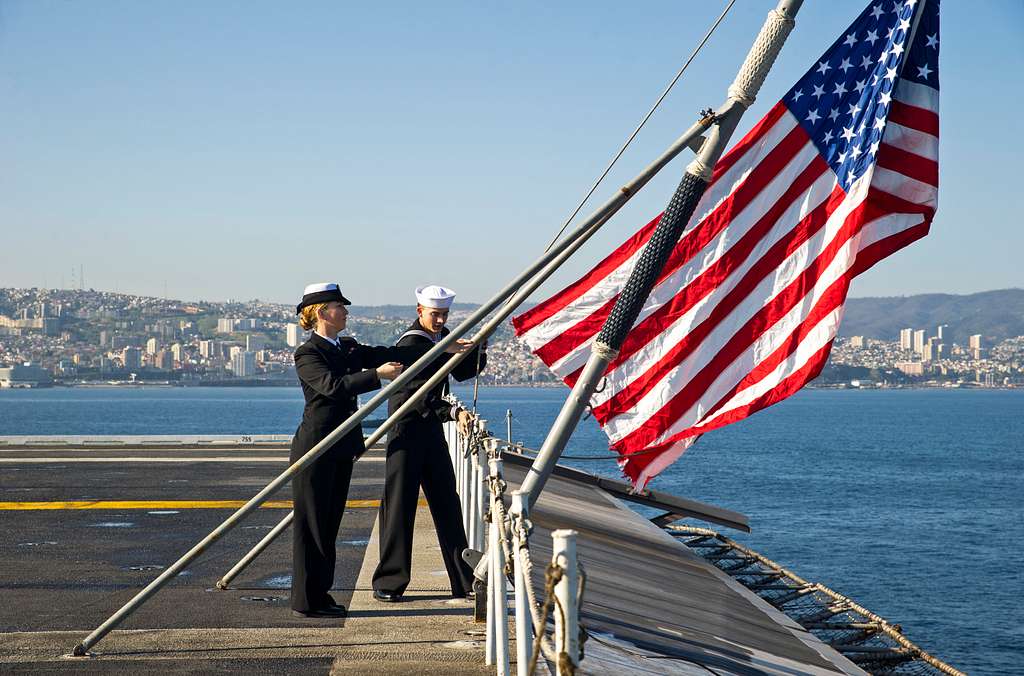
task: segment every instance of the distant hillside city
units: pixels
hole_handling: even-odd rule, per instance
[[[295,385],[292,352],[307,336],[295,322],[294,307],[255,300],[243,302],[191,302],[83,289],[5,289],[0,289],[0,387],[157,383],[218,386]],[[936,295],[851,300],[830,360],[815,386],[872,387],[933,386],[1011,387],[1024,385],[1024,290],[1013,289],[965,296]],[[485,385],[552,385],[558,381],[505,324],[490,341],[488,366],[480,380]],[[347,334],[366,344],[392,344],[416,317],[414,306],[351,307]],[[456,303],[449,324],[455,326],[478,306]],[[937,314],[935,307],[945,308],[947,315]]]

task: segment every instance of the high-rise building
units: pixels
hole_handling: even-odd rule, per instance
[[[236,345],[230,346],[229,356],[229,360],[233,361],[238,354],[244,351],[243,347]]]
[[[864,336],[852,336],[850,339],[850,346],[856,348],[864,348]]]
[[[231,362],[231,371],[237,377],[249,377],[255,375],[256,371],[256,364],[255,353],[246,351],[240,351],[232,355]]]
[[[230,318],[219,318],[217,324],[217,333],[232,333],[235,329],[235,320]]]
[[[246,351],[253,352],[257,352],[263,349],[265,342],[264,336],[257,334],[246,334]]]
[[[974,334],[969,337],[969,350],[972,358],[977,361],[981,359],[982,345],[982,334]]]
[[[913,348],[916,353],[920,354],[924,354],[925,336],[925,330],[920,330],[914,331],[913,338]]]
[[[286,326],[286,344],[290,347],[297,347],[301,340],[303,333],[301,327],[297,324],[291,323]]]
[[[101,330],[99,334],[99,343],[100,347],[105,347],[108,343],[110,336],[107,330]]]
[[[180,363],[184,363],[185,359],[185,354],[184,347],[179,343],[172,345],[171,350],[170,350],[174,360]]]
[[[122,353],[122,362],[126,370],[137,370],[141,368],[142,351],[138,348],[129,346],[130,347],[125,347]]]
[[[204,358],[219,358],[219,350],[216,341],[210,340],[201,340],[199,343],[199,347],[200,355]]]
[[[173,370],[174,360],[172,353],[169,350],[163,349],[157,352],[153,361],[155,368],[162,370]]]
[[[936,336],[940,342],[944,339],[944,329],[948,325],[938,325],[937,330]]]
[[[900,331],[900,348],[904,350],[910,350],[913,346],[913,338],[914,332],[913,328],[905,328]]]
[[[156,338],[150,338],[146,343],[146,354],[151,356],[156,354],[158,349],[158,343]]]
[[[931,362],[935,357],[934,347],[936,343],[934,338],[929,338],[923,347],[922,353],[922,360],[925,362]]]

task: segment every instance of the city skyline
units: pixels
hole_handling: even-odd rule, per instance
[[[309,335],[297,325],[290,305],[262,302],[239,304],[211,303],[181,303],[164,299],[87,291],[46,291],[0,288],[0,388],[64,385],[137,385],[145,382],[187,385],[294,385],[292,350]],[[827,366],[814,386],[915,386],[1018,387],[1024,383],[1024,335],[992,333],[991,316],[983,312],[956,315],[955,311],[922,329],[918,314],[912,327],[901,324],[897,336],[850,335],[837,340]],[[505,324],[491,337],[487,370],[480,382],[491,385],[554,385],[558,379]],[[392,306],[374,314],[351,316],[345,333],[366,344],[392,344],[408,325],[409,308]],[[459,323],[469,310],[463,307],[453,309],[452,322]]]
[[[482,302],[539,255],[580,197],[723,7],[656,3],[625,16],[614,3],[575,5],[345,7],[315,2],[299,13],[271,4],[174,6],[8,2],[0,13],[0,87],[4,116],[0,145],[10,169],[0,187],[0,222],[6,254],[0,286],[66,288],[89,288],[179,299],[261,299],[293,304],[306,282],[335,280],[358,305],[411,304],[414,286],[433,282],[455,287],[460,301]],[[1024,241],[1017,219],[1020,199],[1013,185],[1020,136],[987,131],[1013,127],[1022,92],[1004,85],[1001,73],[1019,70],[1024,7],[1005,0],[978,6],[947,2],[943,9],[941,204],[930,235],[870,270],[853,284],[851,297],[971,292],[1024,286],[1014,258]],[[703,107],[717,105],[773,1],[739,4],[586,208],[585,215],[669,144]],[[738,133],[749,128],[866,3],[804,3],[793,34]],[[664,207],[686,159],[668,167],[531,300],[538,300],[576,277]]]

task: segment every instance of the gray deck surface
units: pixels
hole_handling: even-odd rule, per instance
[[[425,507],[418,514],[413,583],[403,604],[381,604],[370,597],[369,577],[376,562],[375,507],[364,502],[380,498],[384,465],[380,451],[372,451],[357,464],[349,499],[355,506],[346,513],[339,540],[335,599],[351,609],[345,621],[312,621],[293,618],[289,613],[290,535],[283,536],[224,592],[212,589],[219,576],[286,514],[286,508],[261,509],[94,648],[94,658],[66,658],[70,648],[159,573],[150,566],[167,566],[231,513],[226,508],[135,508],[24,510],[0,509],[0,672],[37,673],[368,673],[494,673],[484,666],[481,637],[466,603],[450,600],[431,522]],[[531,540],[538,579],[550,556],[550,530],[569,527],[581,532],[579,550],[589,580],[581,619],[593,637],[586,643],[585,673],[646,673],[650,674],[859,673],[854,666],[602,490],[553,477],[533,516],[536,530]],[[283,447],[239,448],[0,448],[0,502],[120,500],[247,500],[284,467],[287,454]],[[511,489],[523,471],[505,463]],[[272,500],[289,500],[287,487]]]
[[[338,562],[333,597],[350,608],[345,621],[293,618],[288,603],[291,568],[291,536],[287,532],[224,592],[213,589],[217,579],[287,513],[287,508],[260,509],[93,648],[92,658],[66,658],[72,647],[160,572],[140,568],[169,565],[231,513],[232,509],[188,508],[0,510],[0,673],[64,674],[213,673],[335,674],[404,673],[486,674],[481,639],[469,602],[452,600],[427,509],[418,514],[413,579],[403,604],[383,604],[371,598],[370,578],[378,557],[375,536],[376,507],[358,503],[346,512],[338,542]],[[0,502],[119,500],[125,501],[248,500],[287,465],[286,448],[231,449],[135,448],[57,449],[0,449]],[[372,451],[356,465],[349,501],[377,501],[383,488],[383,454]],[[272,500],[290,500],[287,487]]]

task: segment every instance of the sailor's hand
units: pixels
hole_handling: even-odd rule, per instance
[[[468,436],[473,416],[467,409],[459,409],[456,415],[456,422],[459,432],[464,436]]]
[[[459,354],[467,351],[473,347],[472,341],[464,339],[457,339],[457,341],[448,347],[445,351],[450,354]]]
[[[376,368],[376,372],[379,379],[384,380],[393,380],[399,376],[402,372],[404,367],[400,362],[388,362]]]

